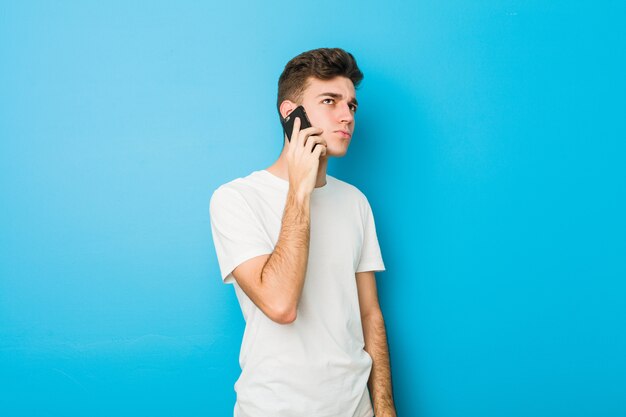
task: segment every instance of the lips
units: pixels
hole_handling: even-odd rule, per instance
[[[334,132],[337,133],[342,137],[342,138],[347,139],[351,138],[351,133],[347,131],[343,130],[338,130]]]

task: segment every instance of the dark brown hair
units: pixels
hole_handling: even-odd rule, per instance
[[[278,91],[277,106],[280,114],[280,104],[285,100],[290,100],[297,103],[301,100],[302,93],[306,90],[308,77],[313,77],[322,80],[329,80],[338,76],[343,76],[350,79],[356,88],[363,78],[363,74],[359,69],[353,55],[340,48],[319,48],[302,53],[290,60],[285,67],[278,81]]]

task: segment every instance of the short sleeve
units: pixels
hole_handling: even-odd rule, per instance
[[[264,229],[245,199],[238,191],[222,186],[213,193],[210,203],[210,214],[212,235],[222,278],[225,283],[234,283],[232,272],[237,266],[250,259],[265,254],[270,254],[273,250],[273,246]]]
[[[384,271],[385,269],[377,236],[375,223],[372,211],[368,201],[365,198],[364,203],[364,208],[362,209],[363,223],[363,241],[360,259],[356,272],[379,271]]]

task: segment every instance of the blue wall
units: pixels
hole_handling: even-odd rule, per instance
[[[0,413],[4,416],[228,416],[232,411],[243,322],[232,288],[221,284],[210,234],[208,203],[212,191],[221,183],[269,165],[279,153],[281,134],[275,108],[276,81],[286,61],[299,52],[321,46],[341,46],[354,53],[366,76],[359,93],[357,131],[348,156],[331,164],[331,174],[358,185],[370,198],[388,271],[379,275],[379,291],[388,326],[398,412],[403,417],[626,416],[626,66],[626,7],[622,1],[482,1],[392,2],[320,0],[297,8],[293,2],[153,2],[0,2]]]

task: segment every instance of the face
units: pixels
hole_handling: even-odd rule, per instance
[[[311,77],[308,81],[308,85],[302,96],[302,103],[313,126],[323,129],[322,137],[327,141],[327,156],[342,156],[346,153],[351,140],[355,124],[354,118],[357,106],[354,86],[351,80],[345,77],[340,76],[329,80],[321,80]]]

